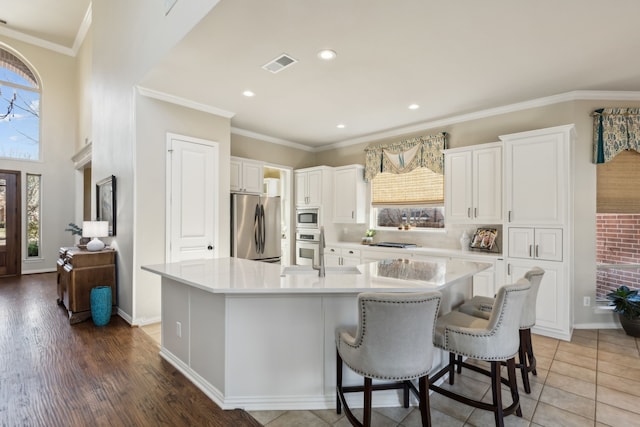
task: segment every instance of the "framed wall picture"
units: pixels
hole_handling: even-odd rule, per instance
[[[470,246],[471,248],[476,249],[488,251],[493,251],[497,244],[496,238],[498,233],[496,228],[478,228],[471,241]]]
[[[97,221],[109,221],[109,236],[116,236],[116,177],[112,175],[96,183],[97,215]]]

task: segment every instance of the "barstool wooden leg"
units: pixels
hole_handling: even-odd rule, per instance
[[[529,359],[528,365],[530,372],[537,376],[536,365],[536,360],[533,351],[531,335],[531,330],[527,328],[526,332],[527,350],[528,361]]]
[[[520,344],[518,352],[519,364],[524,389],[527,394],[531,394],[531,389],[528,374],[529,370],[527,358],[527,345],[526,334],[525,330],[520,329],[519,333],[520,339]]]
[[[340,396],[339,392],[342,387],[343,361],[340,355],[336,350],[336,385],[337,383],[336,390],[336,414],[342,414],[342,408]]]
[[[419,378],[419,394],[420,396],[419,407],[421,414],[422,426],[431,427],[430,407],[429,396],[429,382],[428,375]]]
[[[501,362],[491,361],[491,377],[492,397],[494,409],[494,413],[495,425],[498,427],[504,427],[504,418],[502,402],[501,391],[501,377],[500,373],[501,367]]]
[[[363,426],[366,427],[371,427],[371,419],[372,397],[372,379],[365,376],[364,381],[364,403]]]
[[[456,356],[455,354],[450,352],[449,355],[449,383],[450,385],[454,385],[455,370],[455,360]]]
[[[516,369],[515,358],[512,358],[507,361],[508,379],[512,398],[513,404],[516,405],[516,412],[515,412],[518,417],[522,417],[522,413],[521,408],[519,401],[519,394],[517,386],[516,377]]]

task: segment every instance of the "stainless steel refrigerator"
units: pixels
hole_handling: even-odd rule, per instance
[[[280,197],[265,197],[256,195],[238,194],[231,194],[231,256],[248,259],[275,263],[280,262],[281,252],[281,222]]]

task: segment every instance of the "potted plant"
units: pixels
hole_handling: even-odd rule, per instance
[[[632,290],[628,287],[623,285],[619,287],[614,291],[608,294],[607,297],[610,301],[610,305],[614,307],[614,311],[619,313],[619,318],[623,328],[628,335],[635,337],[640,337],[640,297],[638,294],[638,290]]]
[[[368,229],[365,234],[365,237],[362,239],[364,244],[370,244],[374,241],[373,240],[374,235],[375,237],[376,231],[375,229]]]
[[[82,237],[82,228],[77,225],[74,223],[69,223],[67,228],[64,230],[71,232],[71,234],[75,236],[76,235],[80,236],[80,241],[78,245],[77,246],[81,248],[86,247],[86,245],[89,241],[91,239],[84,237]]]

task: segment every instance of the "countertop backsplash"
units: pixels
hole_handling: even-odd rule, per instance
[[[472,238],[477,228],[486,227],[496,228],[498,231],[497,237],[499,248],[503,248],[502,239],[502,225],[489,224],[485,225],[452,224],[442,230],[426,231],[418,231],[410,230],[406,231],[394,230],[378,230],[373,240],[376,242],[388,241],[392,242],[413,243],[421,247],[425,247],[447,249],[461,249],[460,237],[465,230]],[[350,224],[332,224],[332,227],[325,227],[333,232],[327,233],[327,242],[335,242],[361,243],[368,226],[361,224],[354,225]]]

